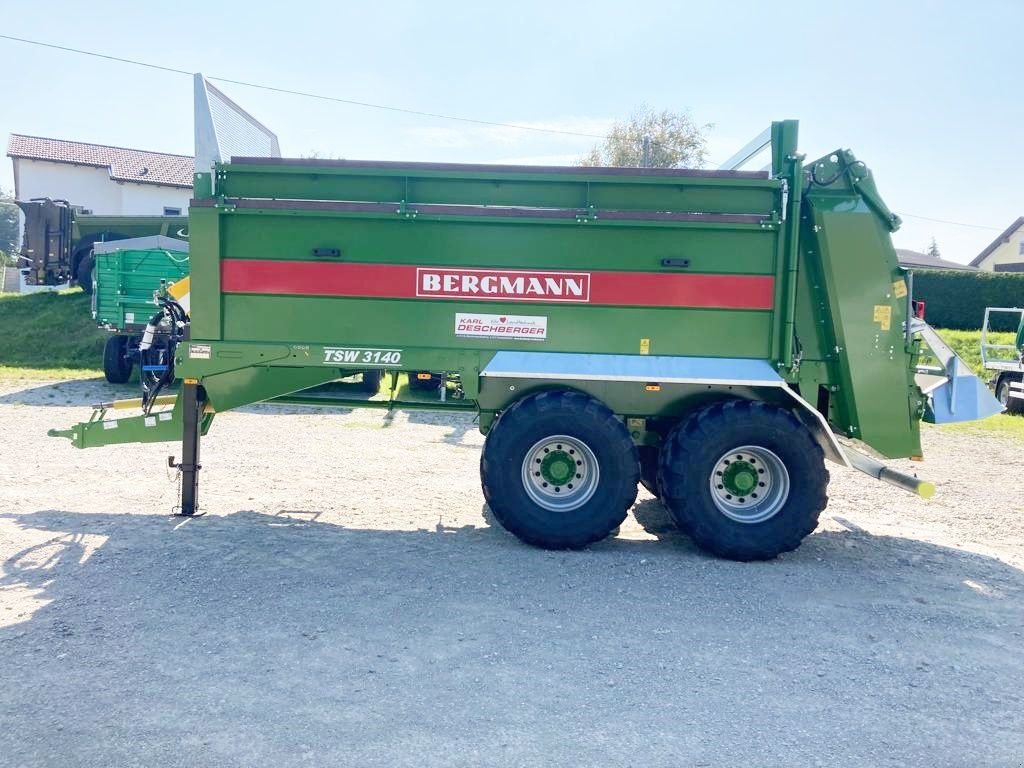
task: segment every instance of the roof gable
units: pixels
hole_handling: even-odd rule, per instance
[[[976,257],[970,263],[971,266],[979,266],[981,262],[1002,244],[1008,240],[1021,226],[1024,226],[1024,216],[1018,218],[991,243]]]
[[[116,181],[179,187],[192,187],[194,162],[191,156],[179,155],[16,134],[10,134],[7,155],[11,157],[105,168],[109,169],[110,178]]]

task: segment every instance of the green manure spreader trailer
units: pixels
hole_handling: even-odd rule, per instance
[[[168,371],[137,400],[99,405],[88,423],[53,432],[83,448],[129,442],[182,441],[180,514],[198,513],[199,442],[220,412],[265,400],[324,406],[326,398],[301,392],[359,368],[392,373],[390,400],[332,399],[338,405],[471,410],[486,437],[481,460],[482,492],[499,523],[526,542],[549,548],[580,548],[608,536],[623,521],[643,482],[699,546],[722,557],[759,560],[793,549],[814,529],[827,500],[826,459],[927,497],[932,485],[889,468],[878,459],[921,456],[920,422],[981,418],[1002,409],[986,389],[913,311],[911,278],[898,264],[889,236],[900,223],[880,198],[869,169],[845,149],[806,165],[797,150],[797,123],[785,120],[770,128],[771,167],[764,172],[466,165],[237,157],[198,177],[189,216],[191,276],[188,292],[172,285],[142,340],[171,350]],[[428,403],[396,400],[398,372],[441,371],[460,385],[456,396]],[[941,364],[918,373],[924,343]],[[141,407],[143,413],[116,419],[110,413],[121,406]]]

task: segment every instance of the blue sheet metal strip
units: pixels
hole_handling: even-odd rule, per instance
[[[540,352],[499,351],[479,375],[506,378],[555,378],[569,380],[643,381],[720,384],[737,384],[780,387],[785,382],[769,362],[757,359],[598,354]]]

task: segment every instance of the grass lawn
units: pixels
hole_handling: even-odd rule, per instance
[[[0,376],[7,378],[83,378],[102,375],[103,346],[110,334],[97,328],[91,316],[90,297],[78,288],[56,292],[48,291],[29,294],[0,294]]]
[[[984,372],[981,366],[980,344],[981,334],[980,330],[972,331],[937,329],[940,336],[975,372],[986,380],[989,374]],[[989,332],[988,337],[989,344],[1005,344],[1012,345],[1015,340],[1015,334],[1011,332]]]
[[[980,421],[963,422],[929,427],[945,431],[972,434],[988,434],[1020,439],[1024,439],[1024,416],[1007,414],[1003,413]]]

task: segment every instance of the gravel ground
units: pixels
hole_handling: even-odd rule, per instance
[[[165,468],[172,443],[78,451],[44,433],[88,416],[87,404],[114,394],[105,383],[0,382],[0,438],[10,470],[0,492],[0,760],[3,766],[445,766],[1024,765],[1024,524],[1013,479],[1024,468],[1019,445],[1001,438],[927,431],[924,464],[899,463],[938,482],[938,495],[927,503],[846,470],[833,468],[832,501],[818,530],[796,551],[769,563],[741,564],[709,559],[672,528],[661,505],[643,492],[619,535],[579,553],[546,552],[522,545],[491,522],[478,485],[479,436],[471,417],[443,414],[316,411],[261,406],[221,415],[203,444],[202,519],[169,518],[177,487]]]

